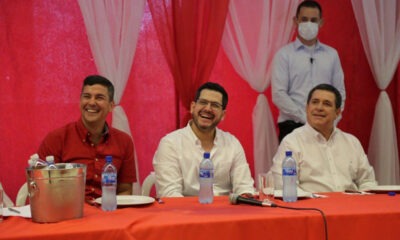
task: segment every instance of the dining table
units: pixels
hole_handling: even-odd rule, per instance
[[[338,192],[317,194],[312,197],[300,198],[295,202],[287,203],[278,198],[274,199],[275,207],[250,205],[239,202],[234,203],[228,196],[215,196],[212,204],[200,204],[197,197],[186,197],[166,198],[146,204],[120,206],[114,211],[103,211],[101,207],[85,204],[83,211],[83,217],[54,223],[38,223],[29,218],[15,216],[5,217],[0,224],[0,239],[36,239],[41,240],[74,239],[78,240],[91,239],[95,240],[110,239],[135,239],[139,240],[184,239],[196,240],[229,239],[241,239],[245,240],[262,239],[280,240],[297,239],[324,240],[322,239],[339,240],[400,239],[400,194],[362,194]]]

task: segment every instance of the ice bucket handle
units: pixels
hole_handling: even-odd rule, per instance
[[[39,191],[39,190],[35,181],[30,181],[29,184],[30,191],[27,192],[29,192],[29,196],[32,197],[34,196],[37,191]]]

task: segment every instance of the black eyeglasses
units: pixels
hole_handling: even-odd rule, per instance
[[[209,103],[211,107],[211,109],[216,110],[222,110],[223,107],[222,104],[218,103],[219,102],[207,101],[209,100],[199,98],[197,101],[197,105],[198,104],[202,106],[207,106]]]

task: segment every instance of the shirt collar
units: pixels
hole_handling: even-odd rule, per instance
[[[302,43],[298,37],[297,37],[295,41],[294,42],[294,46],[296,50],[305,49],[308,47]],[[324,50],[324,44],[323,44],[319,42],[321,41],[317,40],[315,48],[315,51],[322,50]]]
[[[307,122],[305,125],[307,132],[309,132],[312,137],[318,140],[322,140],[325,141],[325,137],[319,132],[316,130]],[[331,135],[327,141],[327,142],[332,141],[335,137],[338,131],[338,130],[334,125],[334,127],[333,131]]]
[[[201,146],[201,142],[200,141],[194,132],[190,125],[190,123],[194,120],[190,120],[186,126],[186,127],[188,130],[190,134],[190,136],[192,139],[196,144],[200,144]],[[218,139],[221,137],[219,137],[221,133],[219,129],[216,126],[216,132],[214,140],[214,145],[218,145]]]
[[[85,141],[90,142],[90,132],[88,131],[83,123],[82,119],[80,118],[77,122],[77,129],[81,139]],[[105,123],[102,134],[103,140],[103,142],[107,141],[110,135],[109,132],[109,126],[107,122],[105,122]]]

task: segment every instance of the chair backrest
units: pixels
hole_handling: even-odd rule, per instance
[[[152,188],[155,183],[156,179],[155,174],[156,173],[152,171],[144,180],[142,184],[142,190],[141,192],[143,196],[150,196],[150,193]]]
[[[16,205],[17,207],[26,205],[26,203],[28,196],[28,190],[27,183],[24,183],[20,188],[17,194],[16,201]]]

